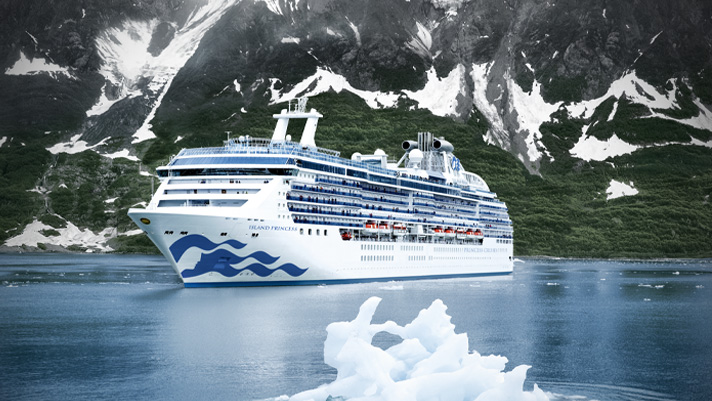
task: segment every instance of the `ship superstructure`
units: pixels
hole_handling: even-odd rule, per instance
[[[223,147],[184,149],[166,165],[157,169],[161,184],[146,209],[131,209],[128,214],[158,247],[187,286],[316,284],[506,274],[512,271],[513,229],[506,207],[479,176],[463,169],[450,143],[427,132],[418,133],[418,139],[403,142],[404,156],[394,164],[381,149],[369,155],[355,154],[349,159],[341,158],[339,152],[315,146],[315,133],[321,115],[315,110],[306,111],[306,99],[301,99],[294,105],[274,116],[277,122],[272,139],[245,137],[228,138]],[[299,142],[292,142],[287,129],[291,119],[307,119]]]

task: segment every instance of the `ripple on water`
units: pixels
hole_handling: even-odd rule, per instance
[[[631,387],[604,384],[582,383],[550,382],[537,381],[537,383],[547,394],[551,401],[592,401],[596,400],[617,401],[673,401],[677,399],[673,396],[667,394],[649,390]]]

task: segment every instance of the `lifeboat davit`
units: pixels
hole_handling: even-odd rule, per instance
[[[442,227],[436,227],[433,231],[435,236],[437,237],[441,237],[444,236],[444,232]]]
[[[391,232],[390,227],[385,223],[382,223],[378,224],[378,232],[381,234],[386,234]]]
[[[396,236],[404,236],[407,232],[406,228],[404,225],[397,223],[393,225],[393,234]]]
[[[467,237],[465,230],[462,228],[457,228],[456,233],[456,238],[459,239],[466,239]]]
[[[482,239],[484,238],[484,234],[483,233],[480,229],[478,229],[473,232],[475,240],[476,239]]]
[[[453,229],[449,227],[444,230],[444,236],[448,238],[452,238],[456,235]]]

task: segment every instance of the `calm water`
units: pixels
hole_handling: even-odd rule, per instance
[[[562,400],[712,400],[712,261],[640,262],[544,260],[527,259],[515,265],[515,274],[504,278],[273,288],[184,288],[161,257],[43,254],[39,255],[0,255],[0,400],[150,399],[169,400],[262,400],[305,390],[335,379],[335,371],[323,364],[323,343],[328,323],[354,319],[361,303],[374,294],[383,298],[373,322],[392,320],[405,325],[436,298],[444,300],[457,332],[468,332],[471,348],[483,354],[500,354],[509,358],[508,370],[520,364],[532,365],[526,386],[538,385]],[[389,339],[376,337],[385,346]]]

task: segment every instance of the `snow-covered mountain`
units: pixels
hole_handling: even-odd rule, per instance
[[[0,148],[38,143],[53,154],[73,154],[89,149],[106,157],[153,160],[145,155],[165,156],[159,148],[195,136],[196,122],[227,132],[251,109],[330,91],[352,93],[374,109],[403,107],[427,109],[435,115],[463,121],[483,115],[489,127],[483,138],[515,155],[531,173],[540,174],[541,167],[565,158],[601,161],[641,149],[677,144],[712,148],[712,6],[702,1],[613,2],[601,0],[591,2],[522,0],[494,2],[450,0],[400,0],[355,2],[342,0],[160,0],[149,2],[87,0],[51,3],[13,0],[0,4],[0,120]],[[662,128],[653,135],[646,134],[655,124]]]

